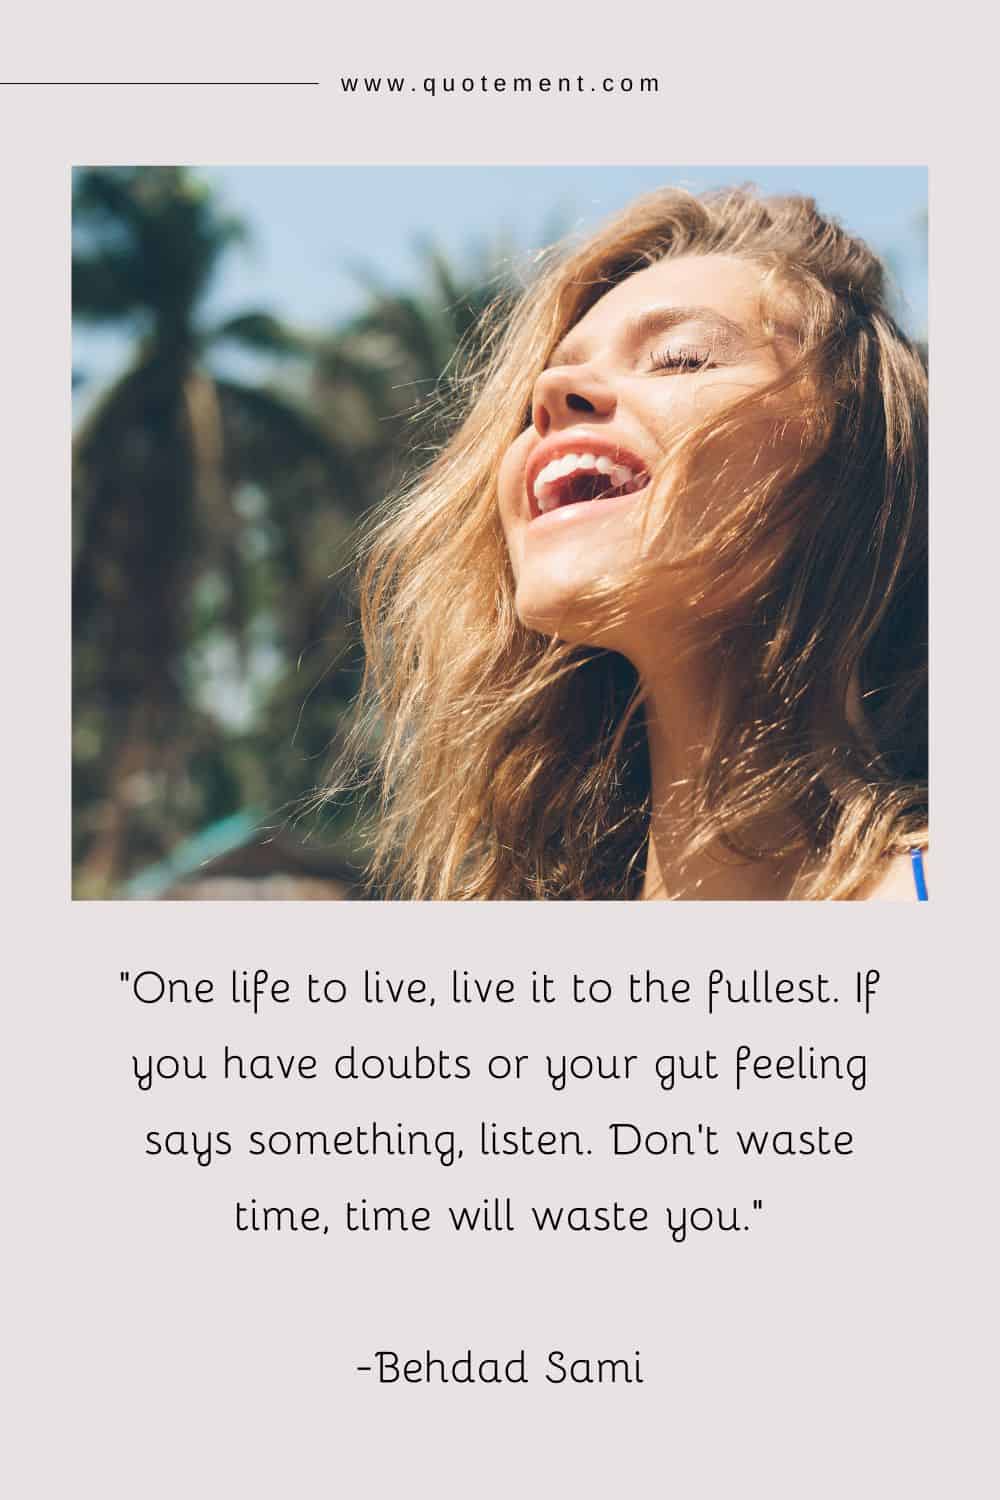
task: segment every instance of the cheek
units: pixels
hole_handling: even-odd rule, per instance
[[[766,382],[763,373],[719,378],[691,395],[688,401],[689,431],[709,422],[711,429],[694,456],[693,469],[683,465],[683,486],[677,498],[677,517],[702,528],[721,518],[761,482],[772,482],[777,472],[788,478],[804,456],[804,427],[800,409],[785,396],[735,413],[733,423],[717,428],[712,419],[725,419],[730,410]]]
[[[498,502],[501,522],[515,575],[519,572],[521,547],[525,522],[524,474],[531,443],[531,433],[527,432],[509,448],[501,464],[498,479]]]
[[[746,394],[748,387],[735,381],[730,372],[719,371],[706,375],[667,374],[652,378],[641,393],[641,404],[636,402],[636,413],[642,424],[654,439],[665,446]]]

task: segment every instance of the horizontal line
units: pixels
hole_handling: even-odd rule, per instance
[[[65,87],[88,86],[97,87],[120,86],[195,86],[226,87],[250,86],[287,87],[320,86],[317,80],[122,80],[0,80],[0,87],[39,87],[52,86]]]

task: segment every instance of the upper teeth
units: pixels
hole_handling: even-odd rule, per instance
[[[635,471],[623,464],[617,464],[607,457],[586,453],[569,453],[551,462],[540,471],[534,482],[534,497],[540,512],[554,509],[558,503],[552,490],[557,482],[578,471],[594,470],[609,477],[613,487],[617,488],[633,481],[637,476]]]

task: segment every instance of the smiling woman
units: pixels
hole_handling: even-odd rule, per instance
[[[372,721],[381,725],[375,759],[382,804],[373,877],[391,894],[420,898],[917,899],[908,854],[926,842],[926,375],[922,360],[885,310],[882,266],[867,248],[801,198],[763,200],[744,190],[704,196],[667,190],[640,201],[572,254],[557,254],[469,378],[466,419],[428,471],[386,507],[368,544],[361,598],[369,667],[353,750],[370,755]]]

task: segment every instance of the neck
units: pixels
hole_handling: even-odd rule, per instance
[[[737,855],[718,840],[687,854],[699,820],[693,797],[702,776],[706,754],[727,701],[726,685],[717,673],[708,672],[704,660],[675,663],[667,676],[662,670],[644,676],[646,721],[651,775],[651,817],[642,899],[755,900],[786,900],[801,863],[801,856],[750,859]],[[790,830],[791,821],[785,814],[771,815],[747,832],[751,841],[765,845]]]

